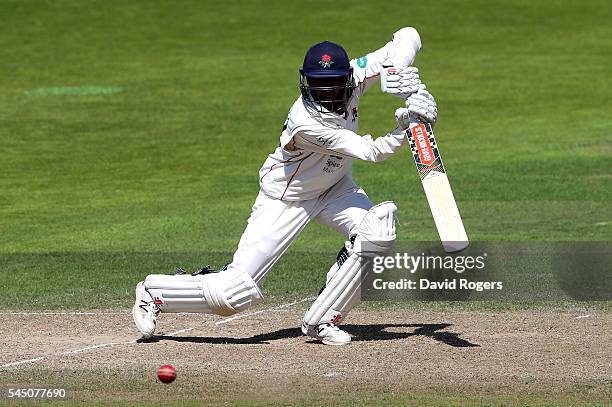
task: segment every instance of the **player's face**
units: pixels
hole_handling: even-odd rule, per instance
[[[342,100],[346,91],[347,77],[314,78],[310,77],[307,78],[307,82],[310,87],[310,91],[314,99],[318,101],[329,102]]]

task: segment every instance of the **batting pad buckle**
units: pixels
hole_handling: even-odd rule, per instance
[[[222,270],[215,270],[209,265],[208,265],[190,274],[193,276],[209,274],[213,273],[217,273]],[[171,275],[183,275],[188,274],[187,271],[180,267],[174,271]]]
[[[218,273],[220,271],[215,270],[209,265],[206,266],[196,271],[191,274],[192,276],[203,275],[214,273]]]
[[[182,268],[180,267],[176,269],[171,275],[182,275],[186,274],[186,271]]]

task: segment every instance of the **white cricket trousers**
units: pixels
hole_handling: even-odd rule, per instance
[[[347,175],[325,193],[318,198],[302,201],[284,201],[270,198],[260,191],[253,206],[247,226],[240,240],[238,247],[228,268],[234,268],[248,273],[260,286],[267,274],[276,262],[305,228],[312,219],[329,226],[346,236],[350,236],[373,205],[365,192],[354,183],[351,176]]]

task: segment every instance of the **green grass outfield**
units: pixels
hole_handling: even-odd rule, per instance
[[[177,266],[221,265],[231,259],[258,190],[258,170],[268,153],[274,150],[288,109],[298,95],[298,72],[305,50],[313,43],[327,39],[342,43],[354,58],[383,45],[397,29],[410,24],[420,31],[424,47],[415,64],[439,104],[440,118],[435,132],[471,240],[612,240],[611,97],[609,86],[612,10],[606,1],[471,1],[335,3],[156,1],[1,1],[0,36],[0,309],[125,308],[131,303],[133,285],[149,272],[165,272]],[[435,228],[409,152],[404,151],[382,164],[355,163],[354,176],[374,201],[395,200],[399,208],[399,240],[437,240]],[[344,238],[313,223],[278,264],[264,287],[270,297],[314,295]],[[380,136],[395,126],[393,114],[400,101],[373,89],[360,106],[361,132]]]

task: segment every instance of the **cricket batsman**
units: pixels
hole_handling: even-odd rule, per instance
[[[266,159],[259,172],[260,191],[252,208],[252,212],[231,263],[216,272],[206,268],[190,275],[181,271],[172,275],[151,274],[136,286],[136,297],[133,313],[134,323],[145,338],[153,336],[159,314],[181,312],[210,313],[227,316],[240,312],[262,301],[263,297],[260,287],[269,271],[309,223],[314,220],[329,226],[345,236],[347,240],[327,274],[326,283],[316,299],[305,314],[302,323],[302,332],[328,345],[342,345],[351,343],[351,336],[337,326],[346,317],[360,296],[360,267],[365,259],[391,250],[396,237],[395,222],[396,206],[391,200],[374,205],[352,178],[352,164],[355,159],[376,162],[384,161],[401,148],[404,143],[403,131],[414,119],[434,124],[438,116],[436,103],[419,78],[418,70],[411,66],[421,46],[419,34],[414,28],[406,27],[396,32],[391,40],[381,48],[360,58],[349,60],[346,51],[338,44],[326,41],[314,45],[307,52],[299,72],[301,94],[290,109],[280,137],[279,146]],[[380,78],[383,91],[405,99],[405,107],[395,111],[398,128],[377,139],[357,134],[360,98]]]

